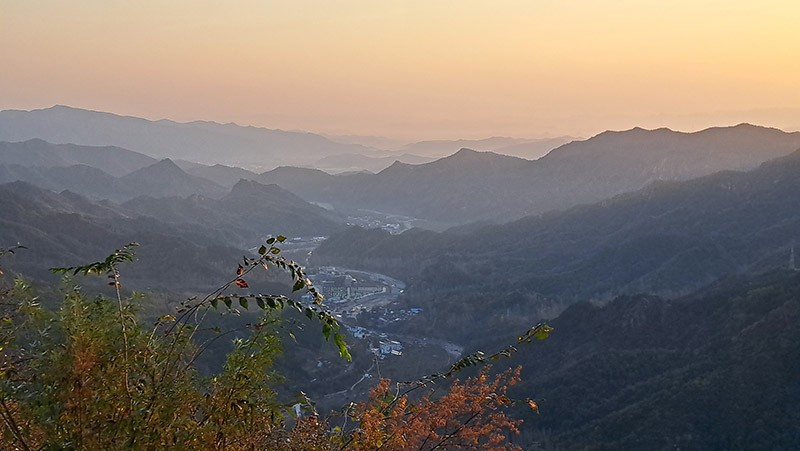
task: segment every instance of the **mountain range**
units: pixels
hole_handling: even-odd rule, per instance
[[[107,202],[93,202],[72,192],[53,193],[23,182],[0,184],[0,233],[4,246],[19,242],[28,248],[14,255],[13,268],[26,276],[49,280],[53,280],[47,269],[51,267],[69,266],[102,260],[114,249],[130,242],[138,242],[142,245],[136,250],[140,263],[124,269],[127,285],[141,289],[163,289],[170,290],[203,289],[220,280],[231,271],[229,266],[241,258],[242,251],[202,234],[197,234],[188,229],[177,229],[153,218],[129,214],[117,206]]]
[[[107,201],[94,201],[70,191],[54,192],[23,182],[0,184],[0,235],[3,247],[19,242],[29,248],[15,256],[14,268],[30,276],[47,278],[47,268],[85,263],[103,258],[114,249],[134,240],[142,245],[137,251],[142,263],[133,266],[130,275],[140,286],[200,290],[212,283],[222,281],[230,271],[230,265],[238,261],[245,250],[256,246],[271,234],[283,234],[290,237],[326,235],[343,228],[341,220],[323,209],[309,204],[280,188],[243,180],[219,200],[200,196],[156,198],[141,196],[120,205]]]
[[[312,136],[210,123],[156,122],[60,107],[37,112],[0,112],[0,139],[24,142],[0,142],[0,247],[24,243],[6,267],[35,278],[56,281],[46,268],[94,262],[129,241],[139,241],[138,263],[123,268],[123,287],[158,292],[202,292],[233,276],[236,262],[268,234],[332,236],[310,254],[311,263],[376,271],[399,278],[407,284],[395,310],[421,308],[411,321],[389,321],[384,331],[400,336],[440,338],[464,346],[468,352],[517,342],[517,334],[543,318],[556,328],[548,340],[520,350],[511,364],[523,364],[523,381],[510,395],[538,400],[540,415],[519,411],[526,419],[519,442],[532,449],[792,449],[798,442],[800,278],[795,257],[800,225],[800,134],[743,124],[684,134],[665,129],[605,132],[590,139],[566,143],[536,161],[498,154],[510,145],[529,152],[536,143],[489,141],[497,153],[464,149],[442,159],[417,165],[397,162],[377,173],[334,175],[313,168],[280,167],[260,174],[214,160],[196,164],[192,145],[209,158],[222,142],[230,142],[232,165],[241,156],[268,155],[283,142],[317,144],[295,158],[318,161],[330,155],[351,155],[362,165],[374,157],[329,145]],[[379,229],[345,228],[343,214],[365,208],[423,217],[458,226],[442,232],[412,229],[396,236]],[[345,369],[322,366],[318,340],[288,359],[289,374],[324,378],[341,394],[372,367],[367,359]],[[165,154],[112,146],[126,143],[153,144]],[[70,143],[79,137],[96,140],[79,144],[50,144],[41,139]],[[368,356],[367,343],[358,341],[353,348]],[[306,201],[331,203],[332,212]],[[177,160],[162,158],[175,145]],[[399,366],[413,367],[414,361],[402,360]]]
[[[378,157],[359,154],[350,154],[334,155],[323,158],[315,162],[312,167],[331,173],[359,172],[363,171],[372,172],[378,172],[390,166],[396,161],[408,164],[421,164],[433,161],[436,158],[430,157],[424,157],[417,155],[405,153],[388,156]]]
[[[139,152],[155,158],[183,159],[212,164],[230,164],[243,167],[272,168],[282,165],[305,165],[329,155],[352,153],[370,153],[375,150],[355,144],[342,144],[312,133],[296,132],[202,121],[183,123],[167,120],[156,121],[58,105],[50,108],[29,111],[13,110],[0,111],[0,141],[16,142],[38,138],[52,143],[103,146],[112,145]]]
[[[23,142],[0,142],[0,164],[47,168],[80,165],[91,166],[116,177],[121,176],[153,164],[159,160],[143,154],[118,147],[106,146],[83,146],[72,144],[52,144],[40,139],[31,139]]]
[[[119,177],[115,177],[93,166],[82,165],[42,167],[0,164],[0,183],[19,181],[27,182],[43,188],[55,191],[68,190],[96,199],[105,199],[121,201],[140,196],[164,197],[177,196],[185,197],[195,194],[214,197],[222,197],[228,190],[205,178],[188,174],[168,158]]]
[[[197,195],[186,197],[168,197],[156,198],[148,196],[139,196],[120,205],[127,211],[152,217],[178,227],[190,226],[201,228],[205,234],[216,237],[221,241],[245,249],[263,241],[268,235],[281,233],[295,237],[324,236],[343,229],[343,219],[324,209],[308,203],[276,185],[263,185],[255,181],[241,180],[226,195],[218,199]]]
[[[659,180],[685,180],[724,170],[750,169],[767,160],[788,154],[800,148],[800,133],[788,133],[778,130],[742,124],[734,127],[713,128],[694,133],[682,133],[664,129],[652,130],[634,129],[623,132],[606,132],[585,141],[577,141],[561,146],[536,161],[464,149],[450,156],[427,164],[411,165],[397,162],[377,174],[357,174],[337,177],[307,169],[280,168],[260,175],[258,180],[264,183],[276,183],[309,201],[324,202],[342,210],[368,209],[426,219],[454,225],[475,221],[501,222],[554,210],[562,210],[576,205],[594,203],[621,193],[633,191]]]
[[[410,282],[408,302],[425,307],[429,312],[415,324],[427,333],[443,331],[473,340],[464,325],[480,317],[487,327],[523,327],[528,322],[557,315],[564,306],[585,299],[607,300],[621,294],[648,293],[678,297],[726,275],[756,273],[789,265],[795,243],[800,242],[800,150],[747,172],[727,171],[684,182],[662,182],[633,193],[624,194],[598,204],[526,218],[509,224],[478,226],[441,233],[413,230],[394,236],[379,230],[350,229],[332,237],[313,253],[318,263],[382,271]],[[453,311],[460,311],[469,304],[468,314],[452,315]]]
[[[551,138],[530,139],[505,137],[494,137],[482,139],[468,140],[464,139],[458,140],[436,140],[422,141],[405,145],[399,148],[398,152],[404,152],[438,158],[450,155],[463,148],[467,148],[479,151],[490,151],[495,153],[533,160],[541,157],[560,146],[579,139],[567,136]]]

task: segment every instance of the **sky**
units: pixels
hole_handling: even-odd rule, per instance
[[[409,140],[509,136],[533,138],[565,135],[587,137],[608,129],[668,127],[688,131],[743,122],[800,130],[800,1],[600,0],[385,1],[149,0],[0,0],[0,109],[36,109],[58,104],[154,119],[205,120],[334,134],[377,135]]]

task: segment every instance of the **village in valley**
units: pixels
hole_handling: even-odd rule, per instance
[[[387,333],[377,330],[392,323],[407,320],[423,312],[421,308],[401,308],[398,299],[405,289],[405,284],[401,281],[381,274],[327,266],[322,266],[315,273],[308,276],[325,297],[325,302],[342,324],[354,338],[367,341],[371,352],[379,359],[395,356],[402,356],[404,345],[401,341],[390,339]]]

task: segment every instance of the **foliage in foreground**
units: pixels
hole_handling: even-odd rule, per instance
[[[66,289],[60,309],[50,311],[39,303],[30,285],[20,277],[0,287],[0,441],[5,449],[148,449],[169,448],[192,449],[426,449],[457,448],[508,449],[507,434],[517,432],[521,421],[509,419],[504,412],[514,402],[506,396],[507,387],[519,381],[519,369],[491,377],[486,368],[476,377],[454,382],[446,393],[436,398],[429,393],[412,399],[414,389],[427,388],[468,366],[484,363],[488,358],[477,352],[455,363],[447,373],[430,376],[392,391],[389,380],[381,380],[366,402],[349,406],[338,419],[321,420],[307,399],[299,401],[307,414],[295,419],[274,390],[281,379],[271,368],[283,345],[277,336],[278,310],[291,307],[320,322],[323,335],[334,342],[343,358],[351,359],[336,320],[322,305],[322,298],[297,264],[280,256],[278,245],[285,237],[270,238],[258,251],[258,258],[245,258],[232,279],[205,297],[183,302],[175,315],[166,315],[148,327],[137,317],[140,298],[122,296],[119,264],[133,260],[133,245],[122,248],[103,261],[72,268],[57,268],[58,273],[106,275],[116,297],[90,297],[77,287]],[[294,290],[309,293],[312,300],[305,304],[284,296],[229,293],[248,288],[245,278],[253,269],[278,267],[292,274]],[[205,316],[216,309],[237,313],[233,303],[244,309],[258,307],[262,314],[256,322],[228,331],[220,331],[203,342]],[[238,335],[222,369],[209,376],[199,375],[193,364],[213,340]],[[544,338],[550,329],[539,325],[519,339]],[[511,347],[492,355],[492,359],[517,350]]]

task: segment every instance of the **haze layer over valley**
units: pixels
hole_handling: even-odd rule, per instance
[[[45,269],[98,258],[119,243],[139,241],[138,263],[126,272],[129,288],[157,293],[196,293],[223,279],[231,264],[275,232],[287,235],[284,251],[306,267],[348,334],[355,362],[349,365],[313,354],[315,339],[303,331],[297,355],[280,363],[297,381],[328,377],[330,382],[308,390],[327,409],[365,394],[378,371],[401,379],[436,370],[437,362],[458,360],[469,352],[515,340],[515,333],[539,321],[550,321],[559,328],[537,353],[515,358],[526,367],[536,368],[540,362],[581,382],[595,370],[563,367],[558,354],[578,352],[586,334],[634,316],[630,327],[640,331],[641,314],[678,315],[683,304],[729,316],[740,306],[703,307],[712,293],[742,290],[730,277],[748,277],[770,288],[792,283],[799,226],[800,133],[744,124],[686,133],[664,129],[609,132],[559,145],[538,160],[463,148],[443,157],[410,157],[415,164],[396,161],[374,172],[329,173],[313,167],[283,166],[260,172],[230,164],[244,157],[265,164],[271,152],[307,161],[324,154],[323,165],[386,164],[388,151],[359,148],[360,153],[337,154],[343,146],[326,139],[324,149],[302,155],[285,151],[294,144],[302,148],[309,135],[292,132],[283,147],[272,145],[267,132],[230,126],[162,123],[62,108],[41,112],[0,114],[0,131],[27,141],[0,141],[1,236],[7,243],[23,243],[27,249],[14,256],[14,269],[49,284],[56,281]],[[649,442],[615,435],[578,433],[586,422],[610,424],[617,420],[574,398],[584,387],[562,396],[563,387],[538,370],[524,388],[543,389],[560,419],[533,420],[522,436],[531,444],[551,439],[577,447],[596,439],[635,447]],[[603,389],[614,393],[647,380],[654,391],[677,399],[713,396],[702,390],[690,397],[666,388],[673,380],[660,359],[677,358],[681,366],[696,364],[657,334],[632,347],[624,333],[618,341],[603,342],[601,354],[583,357],[604,368],[629,352],[653,354],[649,346],[667,346],[666,354],[630,359],[637,377],[599,379]],[[211,134],[227,128],[237,132],[213,138],[240,150],[215,160],[211,150],[194,153],[168,145],[170,137],[195,136],[212,150]],[[666,327],[701,327],[687,341],[725,333],[728,318],[712,324],[702,315]],[[737,429],[726,411],[703,443],[713,446]],[[535,147],[542,142],[493,139],[470,143],[495,149]],[[421,142],[398,150],[433,155],[459,142]],[[609,303],[600,317],[576,322],[586,301]],[[137,124],[110,144],[132,144],[136,150],[100,145],[109,129],[118,133],[120,124]],[[601,403],[608,409],[627,409],[643,395],[634,389],[632,399]],[[254,281],[262,287],[279,287],[274,276]],[[66,134],[36,132],[40,130],[73,130],[71,144]],[[717,355],[692,350],[710,365]],[[263,135],[244,146],[243,132]],[[776,350],[772,358],[775,366],[788,357]],[[779,368],[774,377],[791,377],[792,370]],[[788,406],[794,398],[784,393],[777,403]],[[789,443],[786,435],[777,434],[770,443]],[[204,368],[216,365],[213,358],[198,363]],[[319,360],[310,368],[300,356]]]

